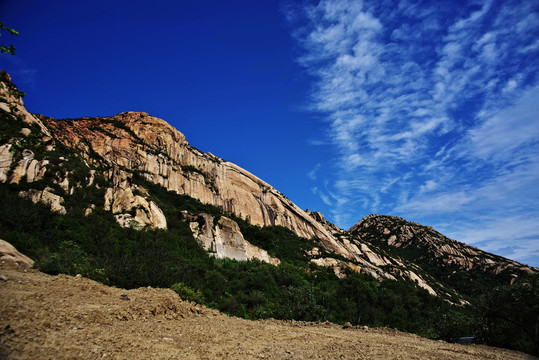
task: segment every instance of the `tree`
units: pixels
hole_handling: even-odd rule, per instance
[[[482,318],[481,334],[487,344],[495,346],[515,349],[536,355],[539,354],[539,274],[533,274],[518,281],[514,284],[496,288],[480,299],[479,308]]]
[[[15,48],[11,43],[8,47],[8,45],[1,44],[0,47],[0,52],[3,53],[15,55]],[[16,29],[6,27],[3,22],[0,22],[0,29],[6,31],[12,35],[19,35],[18,31],[14,30]],[[0,30],[0,35],[1,37],[2,33]]]

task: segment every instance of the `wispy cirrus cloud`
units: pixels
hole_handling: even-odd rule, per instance
[[[457,5],[453,2],[364,1],[340,0],[322,0],[316,5],[294,9],[295,37],[305,51],[298,61],[315,79],[309,103],[312,110],[323,114],[328,122],[327,137],[335,149],[333,176],[324,178],[324,169],[333,165],[317,165],[315,181],[328,180],[328,186],[316,188],[316,195],[332,199],[331,216],[341,226],[346,228],[370,212],[381,212],[416,218],[435,226],[439,224],[449,235],[459,236],[459,240],[472,242],[487,241],[472,230],[466,231],[451,225],[468,221],[469,229],[485,227],[484,235],[503,214],[526,221],[528,233],[514,236],[527,239],[526,248],[539,249],[539,212],[534,204],[539,202],[539,193],[532,184],[539,183],[539,91],[536,87],[539,67],[539,5],[533,2],[507,1],[476,1]]]

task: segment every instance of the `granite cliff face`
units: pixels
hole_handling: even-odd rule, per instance
[[[141,112],[129,112],[110,117],[105,117],[57,120],[41,115],[30,114],[25,108],[19,93],[7,74],[1,72],[0,99],[2,117],[8,125],[0,143],[0,182],[36,184],[30,189],[19,193],[35,202],[45,202],[54,211],[65,213],[64,197],[72,194],[75,189],[93,186],[99,176],[105,180],[98,186],[105,186],[104,209],[112,212],[122,226],[138,228],[150,227],[164,229],[168,226],[163,212],[151,198],[146,190],[132,181],[134,174],[179,194],[186,195],[247,220],[252,224],[262,226],[279,225],[290,229],[300,236],[308,238],[319,238],[324,247],[338,253],[347,254],[345,249],[338,244],[328,230],[271,186],[247,171],[210,153],[204,153],[189,145],[184,135],[162,120]],[[240,250],[247,253],[247,258],[259,257],[263,261],[274,263],[278,261],[243,243]],[[90,168],[90,175],[77,175],[74,164]],[[43,187],[40,181],[45,177],[53,180],[53,187]],[[73,154],[69,156],[58,156],[57,146]],[[93,211],[95,204],[88,204],[87,215]]]
[[[253,224],[262,226],[277,225],[287,227],[300,236],[308,238],[319,237],[331,248],[333,237],[327,230],[270,185],[235,164],[225,161],[209,153],[204,153],[189,145],[184,135],[162,120],[141,112],[129,112],[110,117],[55,120],[41,115],[41,120],[62,143],[81,152],[88,162],[101,161],[115,169],[127,169],[138,172],[149,181],[170,190],[193,197],[203,203],[213,205],[248,220]]]

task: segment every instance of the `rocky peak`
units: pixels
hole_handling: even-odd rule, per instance
[[[334,224],[331,223],[326,220],[322,213],[318,211],[312,212],[308,209],[304,211],[313,218],[316,222],[320,224],[327,230],[331,233],[341,233],[344,231]]]
[[[488,253],[479,249],[448,238],[435,230],[431,227],[407,221],[399,217],[371,214],[360,221],[350,228],[349,233],[358,238],[362,242],[376,248],[394,258],[396,257],[429,269],[435,268],[439,275],[438,280],[443,281],[451,280],[454,273],[465,273],[483,278],[486,283],[494,278],[500,279],[504,277],[508,283],[521,275],[539,272],[539,269],[530,267],[523,264]]]
[[[144,113],[130,112],[109,117],[71,119],[63,119],[57,120],[42,116],[41,119],[57,138],[61,140],[65,145],[79,150],[88,162],[97,162],[104,166],[115,166],[130,171],[136,171],[149,181],[181,194],[188,195],[204,203],[219,207],[223,210],[249,220],[252,224],[261,226],[276,225],[287,227],[300,236],[308,238],[317,237],[321,239],[325,247],[339,253],[344,250],[336,242],[330,231],[294,204],[270,185],[242,168],[208,153],[204,153],[190,146],[182,134],[164,121]]]
[[[12,83],[11,78],[6,72],[0,70],[0,110],[6,113],[15,116],[27,124],[30,125],[34,124],[38,126],[42,135],[50,137],[50,132],[38,118],[28,112],[24,106],[22,98],[25,94],[17,89],[17,87]],[[29,129],[23,131],[23,135],[27,136],[30,134]]]
[[[13,83],[9,74],[1,70],[0,71],[0,96],[5,100],[2,104],[2,110],[9,112],[11,107],[19,106],[23,106],[23,102],[22,99],[23,93],[19,91]]]

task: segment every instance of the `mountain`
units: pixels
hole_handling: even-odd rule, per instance
[[[389,256],[400,258],[420,266],[422,270],[432,276],[438,281],[466,295],[473,296],[501,284],[513,284],[518,278],[537,273],[538,269],[481,250],[463,243],[448,238],[435,230],[431,227],[407,221],[399,217],[372,214],[364,218],[349,229],[349,233],[360,241]]]
[[[434,295],[441,294],[460,302],[453,289],[466,290],[457,277],[473,278],[472,274],[480,274],[491,286],[499,281],[509,283],[523,273],[533,273],[537,270],[451,240],[429,228],[393,217],[370,215],[345,232],[327,221],[321,213],[302,210],[272,186],[245,170],[210,153],[205,153],[189,145],[183,134],[164,121],[142,112],[128,112],[108,117],[85,117],[78,119],[57,119],[28,113],[17,89],[6,72],[0,75],[2,81],[1,98],[3,125],[0,149],[0,182],[27,183],[29,187],[19,195],[48,204],[52,210],[65,213],[64,198],[83,188],[104,187],[103,208],[111,212],[123,227],[167,229],[167,219],[144,185],[155,184],[175,193],[188,196],[258,226],[282,226],[307,239],[312,239],[317,246],[308,254],[316,265],[332,267],[339,276],[350,270],[381,278],[410,280]],[[186,214],[192,231],[207,250],[215,252],[216,256],[243,260],[255,258],[274,264],[280,262],[264,250],[247,242],[233,219],[214,221],[209,215]],[[85,213],[89,214],[98,204],[87,202]]]
[[[65,213],[64,198],[80,188],[93,188],[97,182],[106,187],[103,208],[112,212],[121,226],[142,228],[146,226],[154,228],[167,228],[167,219],[144,187],[143,182],[159,185],[170,191],[193,198],[241,218],[253,225],[264,226],[282,226],[291,230],[300,237],[315,239],[320,248],[345,258],[344,262],[333,257],[322,257],[316,252],[312,253],[316,264],[332,266],[339,272],[349,267],[374,276],[393,279],[393,276],[378,266],[375,255],[364,244],[362,249],[355,242],[338,238],[341,230],[326,221],[321,214],[302,210],[272,186],[245,170],[210,153],[204,153],[189,145],[184,135],[162,120],[141,112],[129,112],[110,117],[102,117],[58,120],[28,113],[8,75],[3,73],[4,90],[2,94],[5,111],[4,116],[12,124],[10,129],[6,129],[6,138],[0,148],[0,182],[32,184],[29,190],[22,191],[21,195],[49,204],[53,210]],[[191,221],[193,231],[208,249],[222,249],[217,256],[235,253],[238,260],[249,258],[246,247],[252,249],[230,225],[225,232],[222,225]],[[224,239],[219,235],[230,232],[237,235]],[[87,203],[86,214],[97,204]],[[266,253],[256,257],[265,261],[269,259]]]
[[[192,147],[183,134],[164,121],[142,112],[126,112],[114,116],[59,119],[29,113],[25,108],[20,92],[5,71],[0,73],[0,236],[34,259],[37,268],[49,273],[81,274],[104,283],[126,288],[145,286],[171,287],[182,296],[237,316],[249,318],[269,318],[334,321],[393,327],[430,337],[447,339],[472,333],[494,344],[532,351],[534,323],[522,325],[526,320],[516,320],[506,315],[535,319],[535,307],[529,307],[517,314],[495,313],[491,305],[481,308],[493,293],[505,294],[515,288],[528,295],[514,298],[506,303],[516,305],[535,297],[527,293],[529,279],[537,276],[539,270],[447,238],[432,228],[391,216],[369,215],[346,231],[326,220],[321,213],[301,209],[275,188],[237,165]],[[484,318],[503,322],[503,332],[483,324]],[[507,336],[516,332],[526,338],[525,347]]]

